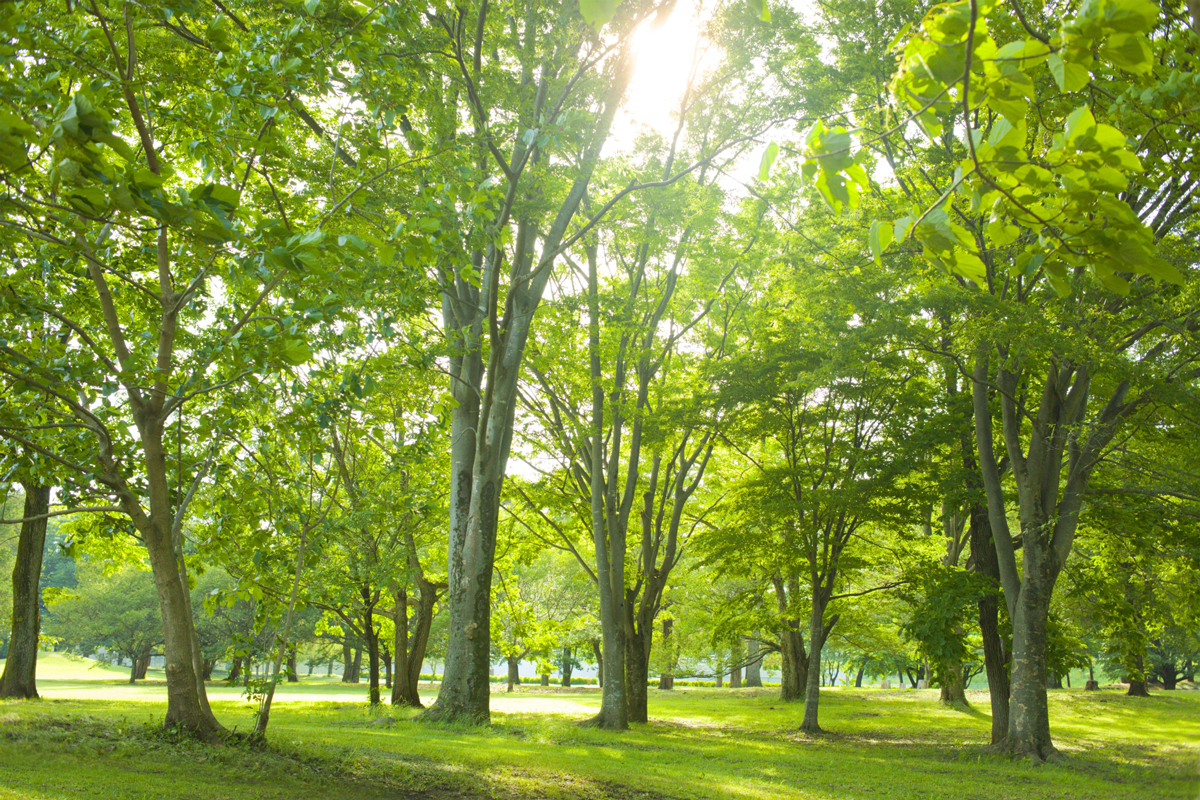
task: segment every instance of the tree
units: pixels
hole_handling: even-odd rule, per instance
[[[50,487],[31,481],[22,484],[25,498],[18,543],[13,562],[12,577],[11,634],[7,641],[7,654],[3,672],[0,676],[0,697],[34,699],[38,697],[36,686],[36,664],[41,626],[41,601],[40,582],[51,491]]]
[[[67,646],[89,655],[99,648],[131,661],[130,684],[144,675],[144,669],[154,649],[164,642],[164,633],[153,581],[143,565],[126,565],[107,575],[98,565],[88,564],[83,571],[79,586],[70,592],[60,594],[48,605],[52,618],[47,628]]]

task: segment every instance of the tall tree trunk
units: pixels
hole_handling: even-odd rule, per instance
[[[1147,678],[1145,669],[1144,656],[1141,650],[1137,649],[1130,654],[1130,660],[1132,668],[1129,678],[1129,687],[1127,691],[1127,696],[1150,697],[1147,685]]]
[[[361,645],[354,646],[354,656],[351,671],[351,683],[358,684],[361,682],[361,677],[363,654],[363,649]]]
[[[392,705],[406,705],[417,708],[422,707],[419,691],[420,672],[425,658],[437,600],[437,586],[419,576],[420,595],[417,600],[416,617],[416,627],[409,636],[408,597],[404,589],[396,592],[395,630],[396,677],[393,683]]]
[[[342,655],[343,669],[341,683],[350,683],[354,682],[354,651],[352,646],[348,637],[342,641]]]
[[[1016,755],[1044,760],[1057,754],[1050,737],[1048,711],[1046,649],[1049,606],[1053,583],[1049,576],[1043,548],[1027,540],[1024,545],[1024,572],[1013,621],[1013,633],[1009,727],[1004,746]]]
[[[865,663],[861,663],[857,671],[854,684],[856,688],[862,688],[862,683],[864,675],[865,669]]]
[[[649,648],[646,636],[639,631],[634,631],[633,635],[627,635],[625,664],[626,674],[626,688],[628,700],[628,718],[630,722],[648,722],[648,672]]]
[[[963,665],[960,663],[945,665],[941,676],[940,697],[940,703],[960,707],[969,705],[965,695],[965,689],[963,675]]]
[[[604,663],[601,644],[599,639],[592,639],[591,644],[594,659],[597,665],[597,684],[602,689],[604,681]]]
[[[36,665],[40,627],[40,580],[45,543],[50,493],[50,488],[22,481],[25,494],[23,520],[19,534],[16,558],[12,574],[13,603],[11,636],[3,673],[0,677],[0,697],[30,699],[38,698],[36,683]]]
[[[671,639],[674,622],[673,618],[663,619],[662,628],[662,644],[666,664],[660,677],[658,688],[662,690],[673,690],[674,682],[674,653],[673,649],[674,645]]]
[[[761,644],[761,640],[755,636],[747,638],[748,660],[746,670],[745,685],[749,687],[762,687],[761,668],[764,651]]]
[[[380,656],[382,661],[384,676],[384,687],[390,691],[393,687],[393,679],[392,658],[391,649],[381,642],[379,646],[380,648]]]
[[[229,684],[235,684],[241,676],[243,659],[239,656],[235,656],[232,661],[226,680]]]
[[[570,688],[573,668],[573,654],[572,647],[565,645],[562,651],[561,668],[561,685],[566,688]]]
[[[991,712],[991,744],[999,746],[1007,737],[1009,710],[1009,660],[999,631],[1000,591],[999,568],[986,508],[976,503],[971,512],[970,530],[971,565],[976,572],[988,578],[992,591],[978,601],[978,618],[983,645],[985,670],[988,682]]]
[[[828,601],[814,595],[809,623],[810,647],[807,665],[807,681],[804,699],[805,705],[804,715],[801,725],[801,730],[807,733],[821,733],[818,719],[821,670],[821,654],[828,635],[838,621],[838,615],[834,615],[828,624],[823,621],[824,611]],[[828,581],[832,585],[832,575]]]
[[[731,650],[731,661],[734,665],[730,674],[730,689],[740,689],[742,685],[743,662],[745,659],[744,644],[739,637],[734,643]]]
[[[519,672],[519,658],[510,655],[506,657],[507,669],[507,692],[511,693],[515,691],[515,687],[521,683]]]
[[[364,614],[364,632],[368,653],[368,680],[369,700],[370,706],[378,706],[381,702],[379,645],[379,635],[374,623],[374,614],[372,605],[367,605]],[[368,595],[365,589],[362,594]]]
[[[802,633],[789,625],[780,630],[781,680],[781,700],[787,702],[804,699],[808,680],[808,653],[806,652]]]

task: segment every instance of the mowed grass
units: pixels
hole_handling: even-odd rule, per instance
[[[155,798],[254,800],[258,798],[484,798],[694,798],[781,799],[952,798],[956,800],[1059,798],[1194,799],[1200,792],[1200,691],[1157,692],[1151,699],[1126,698],[1117,690],[1051,692],[1052,729],[1067,763],[1039,766],[1013,762],[984,752],[990,726],[986,693],[971,692],[972,711],[939,708],[935,691],[823,690],[820,737],[799,734],[802,706],[781,703],[772,690],[689,689],[650,693],[651,722],[619,734],[579,726],[599,707],[596,689],[548,690],[527,687],[514,695],[493,695],[493,725],[483,728],[417,722],[409,710],[366,707],[363,686],[344,687],[324,679],[281,688],[266,747],[235,744],[215,748],[176,740],[160,731],[165,704],[160,683],[129,687],[118,674],[86,669],[86,664],[57,664],[52,656],[40,671],[41,703],[0,702],[0,798]],[[232,688],[213,686],[210,691],[217,716],[229,727],[244,731],[252,724],[253,707]]]

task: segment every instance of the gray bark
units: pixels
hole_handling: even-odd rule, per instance
[[[40,580],[48,519],[44,516],[49,510],[50,487],[22,482],[25,494],[24,508],[12,578],[13,602],[11,635],[3,673],[0,677],[0,698],[37,699],[36,666],[40,628]]]

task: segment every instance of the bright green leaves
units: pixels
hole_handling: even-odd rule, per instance
[[[887,223],[876,220],[871,224],[869,232],[869,241],[874,261],[878,265],[882,265],[882,253],[889,246],[893,239],[894,231],[893,226]]]
[[[1141,34],[1115,34],[1102,46],[1099,52],[1100,57],[1117,67],[1136,74],[1145,74],[1150,72],[1153,66],[1152,54],[1149,43],[1145,36]]]
[[[607,23],[612,19],[621,0],[579,0],[579,5],[582,16],[587,23],[597,30]]]
[[[1091,79],[1091,75],[1089,67],[1078,60],[1072,60],[1061,51],[1050,54],[1048,61],[1049,68],[1057,84],[1062,91],[1067,92],[1079,91],[1088,85]],[[1091,60],[1089,55],[1085,53],[1087,60]],[[1070,48],[1065,52],[1070,53]]]
[[[823,122],[817,121],[807,132],[805,140],[805,159],[801,168],[802,177],[807,182],[812,182],[828,205],[836,212],[856,206],[860,190],[870,187],[867,172],[851,152],[852,138],[849,132],[843,127],[826,128]]]
[[[1127,292],[1129,283],[1119,273],[1145,274],[1157,280],[1178,281],[1180,273],[1155,255],[1154,238],[1121,195],[1143,166],[1122,130],[1100,121],[1087,105],[1055,120],[1053,103],[1061,94],[1046,91],[1045,67],[1060,93],[1078,92],[1091,85],[1095,71],[1112,68],[1136,75],[1150,74],[1156,62],[1147,33],[1157,25],[1160,10],[1148,0],[1087,0],[1047,41],[1026,37],[999,45],[990,34],[989,17],[1003,13],[986,4],[961,1],[936,5],[902,42],[900,65],[891,90],[906,118],[897,121],[898,128],[913,122],[936,144],[949,145],[942,141],[947,130],[955,130],[964,152],[954,179],[929,206],[894,224],[874,223],[867,238],[877,264],[892,238],[920,241],[927,261],[982,285],[987,273],[986,261],[1025,279],[1045,278],[1060,295],[1071,292],[1071,275],[1084,268],[1112,291]],[[857,186],[849,137],[816,125],[810,133],[804,176],[815,179],[824,198],[836,209],[855,204]],[[997,30],[1012,29],[1006,18]]]
[[[770,142],[764,152],[761,159],[758,177],[759,181],[766,181],[769,176],[770,170],[779,152],[779,145],[775,142]]]
[[[759,20],[765,23],[769,23],[772,19],[770,10],[768,5],[767,0],[748,0],[750,8],[758,16]]]

